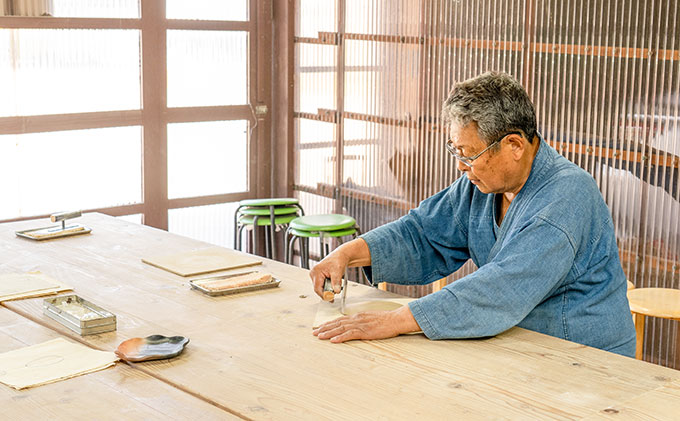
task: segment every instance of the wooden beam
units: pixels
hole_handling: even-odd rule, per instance
[[[274,1],[274,48],[276,52],[273,64],[273,116],[272,140],[273,154],[272,171],[274,175],[274,184],[272,188],[272,195],[279,197],[292,197],[295,172],[294,105],[295,92],[294,87],[294,76],[295,46],[293,41],[295,26],[295,0]]]
[[[211,20],[167,19],[165,25],[166,28],[172,30],[203,30],[226,31],[248,31],[250,28],[250,22],[246,21],[221,21]]]
[[[249,106],[245,105],[234,105],[232,106],[215,106],[193,107],[186,107],[168,108],[166,111],[166,119],[168,123],[189,122],[218,121],[221,120],[252,120],[252,112]]]
[[[144,212],[143,223],[166,231],[168,227],[168,215],[167,208],[168,196],[167,173],[167,125],[164,118],[167,105],[167,74],[166,31],[160,23],[165,19],[165,2],[153,0],[142,0],[142,90],[143,94],[142,115],[144,128],[143,135],[143,192]]]
[[[36,133],[57,131],[78,130],[112,127],[142,125],[142,114],[141,110],[128,110],[124,111],[115,111],[82,113],[5,117],[0,117],[0,134],[19,134]]]
[[[70,18],[48,17],[34,17],[12,16],[10,17],[0,17],[0,28],[7,29],[141,29],[142,25],[139,19],[94,18]]]

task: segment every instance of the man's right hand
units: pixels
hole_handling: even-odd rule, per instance
[[[327,256],[310,270],[310,275],[315,293],[323,298],[323,290],[325,279],[330,277],[334,293],[337,294],[341,291],[342,278],[348,266],[366,266],[371,264],[370,253],[367,243],[362,239],[358,238],[342,245]]]

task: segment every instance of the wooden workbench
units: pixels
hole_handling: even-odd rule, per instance
[[[120,399],[127,395],[131,402],[153,389],[165,394],[168,388],[187,397],[173,404],[213,419],[233,415],[246,419],[619,419],[623,414],[634,415],[639,412],[664,419],[680,413],[680,372],[515,327],[491,339],[431,341],[420,334],[375,341],[332,344],[312,336],[311,327],[319,300],[313,293],[306,270],[265,259],[262,269],[283,280],[279,288],[236,295],[212,298],[190,290],[187,279],[140,262],[143,257],[206,248],[208,244],[99,214],[88,214],[77,221],[93,228],[92,234],[37,243],[14,236],[14,231],[49,224],[46,220],[0,224],[0,273],[38,270],[75,287],[75,293],[117,314],[118,331],[81,337],[42,315],[41,298],[6,302],[3,315],[10,311],[43,333],[20,340],[24,344],[38,343],[56,334],[66,336],[98,349],[112,351],[126,338],[156,334],[188,336],[191,340],[183,354],[175,359],[116,366],[112,369],[23,392],[2,390],[14,398],[9,404],[16,411],[23,407],[17,397],[50,387],[53,401],[61,392],[68,401],[63,410],[88,407],[93,415],[108,408],[82,394],[67,392],[86,385],[97,376],[113,376],[105,385],[123,390]],[[366,286],[351,284],[347,301],[386,294]],[[216,416],[202,409],[207,401],[222,413]],[[128,387],[127,377],[147,386]],[[185,418],[178,408],[176,418]]]

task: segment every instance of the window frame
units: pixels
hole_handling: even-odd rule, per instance
[[[269,195],[271,190],[271,146],[269,141],[271,130],[271,56],[272,48],[271,15],[272,7],[271,0],[249,0],[249,21],[224,21],[165,19],[165,1],[140,0],[141,18],[78,18],[1,16],[0,27],[7,29],[135,29],[140,31],[141,47],[141,109],[27,116],[0,117],[0,134],[17,134],[138,125],[142,127],[142,203],[82,210],[86,212],[100,212],[113,216],[141,214],[143,223],[163,230],[168,230],[168,210],[225,203]],[[187,107],[167,107],[167,30],[248,31],[248,104],[223,106]],[[248,176],[248,190],[243,192],[172,199],[168,199],[167,125],[172,123],[216,121],[223,120],[248,120],[250,125]],[[34,215],[2,220],[2,222],[32,219],[48,215]]]

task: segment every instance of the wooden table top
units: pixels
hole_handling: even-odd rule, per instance
[[[314,294],[306,270],[265,259],[261,269],[282,280],[279,288],[223,297],[209,297],[189,289],[188,279],[142,263],[144,257],[206,248],[208,244],[99,214],[87,214],[77,221],[94,229],[90,235],[38,242],[16,238],[13,231],[46,225],[46,221],[26,221],[0,225],[0,273],[40,271],[75,287],[75,293],[116,314],[118,325],[116,332],[80,337],[45,316],[41,309],[42,298],[2,303],[17,314],[95,348],[112,351],[125,339],[156,334],[188,336],[191,341],[182,355],[174,359],[130,364],[132,374],[152,376],[245,419],[490,419],[580,419],[601,417],[615,419],[615,413],[645,409],[645,396],[666,401],[663,410],[680,414],[680,372],[515,327],[489,339],[430,341],[420,333],[386,340],[334,344],[316,339],[310,332],[319,300]],[[386,295],[382,291],[351,283],[347,301]],[[65,389],[74,379],[63,382]]]
[[[16,390],[0,384],[0,401],[4,402],[0,418],[9,420],[66,419],[112,419],[116,420],[129,419],[240,419],[215,406],[192,395],[184,392],[124,363],[117,363],[114,367],[93,373],[46,385],[22,390]],[[2,353],[58,338],[60,334],[48,328],[39,325],[5,308],[0,308],[0,353]]]

